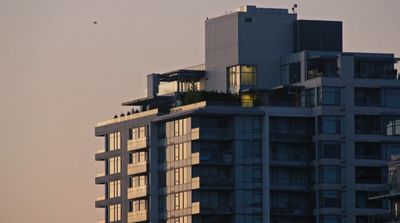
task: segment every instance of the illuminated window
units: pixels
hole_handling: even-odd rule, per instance
[[[175,144],[174,147],[174,159],[175,161],[180,160],[186,159],[187,157],[187,151],[186,153],[187,147],[187,143],[182,143],[178,144]]]
[[[187,179],[188,180],[186,176],[187,174],[187,169],[185,168],[178,168],[174,170],[174,185],[178,185],[182,184],[187,183]]]
[[[115,132],[117,133],[112,133],[107,135],[108,152],[109,151],[111,151],[116,150],[121,148],[121,137],[120,132]]]
[[[139,127],[131,129],[130,135],[131,134],[130,138],[133,139],[143,138],[147,136],[146,126],[143,126]]]
[[[120,221],[121,219],[121,204],[117,204],[115,205],[110,205],[108,208],[108,210],[109,222],[113,222]]]
[[[111,157],[113,158],[109,158],[108,163],[108,174],[113,174],[120,173],[121,171],[121,157]]]
[[[174,198],[175,210],[183,209],[188,207],[187,202],[187,193],[185,192],[174,193]]]
[[[108,198],[113,198],[122,196],[121,195],[121,181],[119,180],[115,181],[112,181],[108,183]]]
[[[238,66],[233,66],[228,68],[229,91],[233,93],[238,93],[240,90],[245,89],[251,89],[256,87],[257,85],[257,66],[251,65],[236,65]]]

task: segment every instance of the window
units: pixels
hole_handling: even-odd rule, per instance
[[[382,159],[382,152],[381,147],[379,143],[369,142],[356,142],[355,145],[355,158],[358,159]]]
[[[181,168],[178,168],[174,170],[174,185],[178,185],[182,184],[187,183],[187,179],[188,181],[186,174],[187,176],[187,168],[185,167]]]
[[[319,133],[322,134],[340,134],[341,132],[341,117],[339,116],[320,116],[319,119]]]
[[[341,171],[340,167],[336,166],[321,166],[319,170],[319,179],[320,183],[340,183],[341,181]]]
[[[338,106],[340,105],[341,93],[340,95],[341,89],[340,87],[318,87],[318,105],[334,106]]]
[[[387,169],[382,167],[373,167],[358,166],[356,167],[355,168],[356,179],[356,183],[361,184],[381,184],[386,182]]]
[[[135,128],[131,129],[131,134],[130,138],[132,139],[136,139],[143,138],[147,136],[146,127],[147,126],[142,126]]]
[[[236,65],[238,66],[229,67],[227,72],[228,72],[229,91],[233,93],[237,93],[241,91],[240,90],[244,89],[249,88],[251,89],[256,87],[257,85],[257,66],[251,65]]]
[[[339,77],[338,69],[337,64],[337,59],[326,59],[317,58],[313,59],[308,59],[307,62],[307,80],[315,78],[322,76],[327,77]]]
[[[340,159],[341,157],[341,146],[340,142],[319,142],[319,144],[318,157],[321,159]]]
[[[380,118],[379,116],[369,115],[356,115],[355,118],[355,134],[380,134]]]
[[[383,60],[386,58],[382,58],[382,60],[376,60],[359,58],[355,58],[354,65],[354,69],[355,77],[358,78],[363,78],[384,79],[396,79],[396,75],[394,69],[394,62],[388,58],[390,60]]]
[[[108,206],[108,210],[109,222],[113,222],[120,221],[121,219],[121,204],[115,204],[117,205],[112,205]]]
[[[147,201],[145,200],[135,200],[130,203],[130,210],[131,212],[135,212],[147,210]]]
[[[107,135],[108,152],[109,151],[111,151],[116,150],[121,148],[121,137],[120,132],[115,132],[117,133],[111,133]]]
[[[356,200],[355,204],[356,208],[372,208],[377,209],[382,208],[382,200],[369,200],[368,197],[368,191],[356,191]]]
[[[355,105],[358,106],[376,106],[374,107],[380,106],[380,89],[378,88],[355,88]]]
[[[315,107],[315,88],[310,88],[312,89],[306,89],[305,92],[305,101],[306,107]]]
[[[187,157],[188,143],[181,143],[173,145],[174,149],[174,159],[175,161],[182,160],[186,159]]]
[[[341,206],[341,193],[340,191],[330,190],[323,190],[325,191],[320,191],[320,201],[319,205],[322,209],[324,207],[327,208],[340,208]]]
[[[122,196],[121,195],[121,181],[119,180],[115,181],[108,182],[108,198],[113,198]]]
[[[271,160],[288,161],[306,161],[310,159],[311,157],[311,152],[312,148],[309,144],[295,143],[271,143],[270,150],[270,158]]]
[[[388,107],[399,108],[400,106],[400,89],[382,89],[382,102],[383,106]]]
[[[147,159],[147,153],[146,151],[142,151],[140,152],[135,152],[130,154],[130,163],[136,163],[145,162]]]
[[[108,159],[108,174],[113,174],[120,173],[121,171],[121,157],[113,157]]]
[[[381,145],[384,151],[384,155],[386,160],[391,160],[391,156],[400,154],[400,144],[398,143],[385,143]]]
[[[391,117],[387,116],[382,118],[383,124],[386,128],[386,134],[384,135],[393,136],[399,136],[400,134],[400,117]]]
[[[129,186],[132,187],[138,187],[147,185],[147,177],[143,175],[139,175],[141,176],[135,176],[130,178]]]
[[[183,209],[188,207],[187,194],[187,192],[178,192],[174,194],[174,204],[175,210],[178,210]]]

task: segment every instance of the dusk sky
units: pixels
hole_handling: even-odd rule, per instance
[[[185,0],[150,0],[146,1],[132,0],[0,0],[0,97],[1,101],[0,124],[1,145],[0,152],[0,222],[8,223],[31,222],[49,223],[94,222],[101,217],[102,211],[94,208],[95,198],[101,195],[101,186],[94,184],[95,174],[102,171],[100,164],[94,162],[94,155],[103,142],[93,136],[96,121],[107,119],[129,109],[120,106],[121,102],[145,96],[145,75],[154,72],[164,72],[197,64],[204,62],[204,18],[218,16],[246,4],[267,7],[291,8],[294,2],[298,4],[298,18],[309,19],[343,20],[344,51],[395,53],[395,57],[400,57],[400,0],[366,0],[360,1],[338,0],[306,0],[302,1],[270,0],[247,1],[239,0],[203,0],[199,1]]]

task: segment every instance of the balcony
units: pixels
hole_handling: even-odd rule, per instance
[[[133,199],[141,197],[143,197],[147,196],[148,192],[147,194],[147,185],[142,185],[144,186],[140,186],[132,187],[128,188],[128,199]]]
[[[98,184],[104,184],[106,180],[106,176],[107,177],[105,173],[106,172],[101,172],[97,174],[96,173],[95,183]]]
[[[192,165],[195,165],[200,163],[200,154],[198,151],[197,153],[193,153],[191,154],[192,158]]]
[[[201,188],[217,189],[224,190],[229,190],[233,188],[233,180],[228,177],[213,177],[201,176],[200,187]]]
[[[217,128],[209,129],[203,128],[205,129],[201,129],[200,132],[199,139],[202,140],[210,140],[215,141],[232,140],[233,138],[233,133],[232,129],[226,128]]]
[[[201,152],[200,155],[200,162],[201,164],[218,165],[232,165],[233,163],[233,154],[230,152],[221,152],[205,153]]]
[[[200,214],[200,202],[195,202],[193,203],[192,204],[192,214]]]
[[[128,215],[128,223],[133,223],[147,221],[148,217],[147,219],[147,210],[139,210],[141,211],[137,211],[129,212]]]
[[[289,204],[287,205],[283,205],[279,206],[275,205],[271,206],[271,215],[280,216],[288,216],[286,215],[295,216],[302,216],[310,214],[308,212],[309,209],[305,207],[300,205],[295,205]]]
[[[106,206],[105,204],[105,200],[106,200],[105,196],[100,196],[96,199],[95,206],[97,208],[101,208]]]
[[[291,132],[286,133],[282,132],[271,132],[270,135],[270,140],[273,141],[295,141],[299,141],[303,142],[304,141],[308,141],[312,140],[312,135],[311,133],[303,132],[297,132],[299,133],[294,132],[290,133]]]
[[[140,138],[128,140],[128,151],[132,151],[146,148],[147,146],[147,137],[144,137]]]
[[[98,161],[103,161],[107,158],[105,157],[106,149],[104,148],[100,148],[100,150],[99,148],[95,154],[95,160]]]
[[[192,182],[191,180],[192,184],[192,190],[197,189],[201,188],[200,187],[200,177],[199,177],[192,178]]]
[[[147,168],[147,161],[140,161],[142,162],[128,164],[128,175],[133,175],[142,173],[146,173],[148,169]]]

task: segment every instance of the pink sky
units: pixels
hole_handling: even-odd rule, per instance
[[[0,154],[0,222],[15,223],[23,222],[46,223],[94,222],[101,217],[101,211],[94,208],[94,201],[101,193],[101,187],[94,184],[94,178],[101,166],[94,161],[94,154],[101,145],[101,140],[93,137],[95,121],[106,119],[127,109],[120,106],[121,102],[144,96],[146,73],[167,71],[204,62],[204,18],[220,15],[247,3],[261,7],[275,7],[290,8],[295,1],[278,0],[250,1],[228,0],[173,0],[169,1],[103,0],[0,0],[0,97],[1,101],[0,126],[1,143]],[[400,0],[366,0],[360,1],[338,0],[298,0],[298,17],[304,19],[342,20],[344,24],[344,51],[395,53],[400,58]]]

